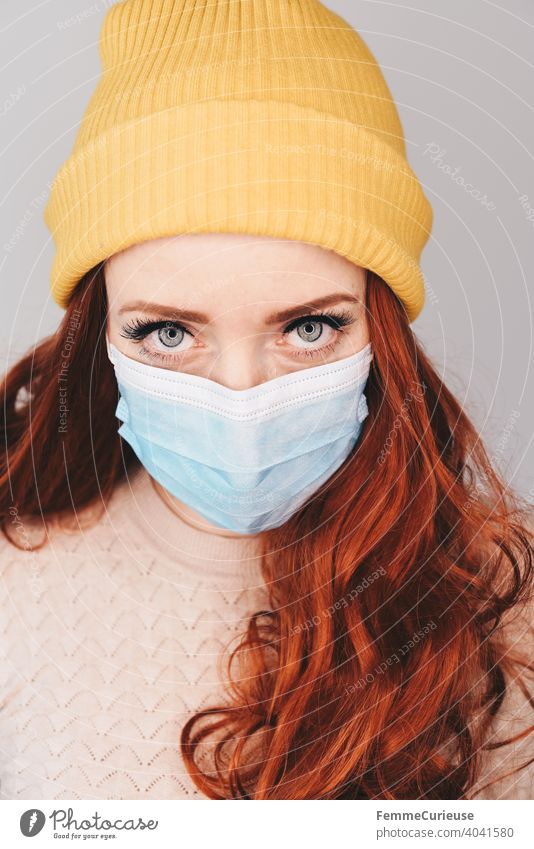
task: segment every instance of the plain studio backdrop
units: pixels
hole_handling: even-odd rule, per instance
[[[476,424],[498,468],[534,505],[534,380],[533,376],[534,180],[534,4],[531,0],[340,0],[327,0],[326,5],[353,25],[368,44],[385,74],[403,123],[409,160],[434,208],[433,232],[421,259],[427,286],[427,303],[413,327],[433,361]],[[49,276],[55,247],[42,218],[52,179],[70,153],[80,121],[100,75],[98,37],[110,0],[2,0],[0,15],[2,94],[0,98],[2,187],[0,235],[1,310],[1,372],[57,326],[63,313],[49,295]]]

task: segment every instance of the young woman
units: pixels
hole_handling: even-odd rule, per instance
[[[2,664],[0,793],[9,798],[404,799],[531,798],[532,777],[531,611],[534,548],[527,505],[500,479],[467,415],[437,374],[409,325],[424,306],[424,286],[418,260],[431,228],[431,207],[406,159],[402,129],[384,78],[365,44],[349,25],[318,2],[126,0],[108,11],[100,40],[104,74],[87,110],[74,151],[56,179],[45,215],[57,244],[51,291],[66,313],[58,330],[9,370],[3,385],[1,607],[6,656]]]

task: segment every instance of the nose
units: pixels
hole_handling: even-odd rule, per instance
[[[244,390],[256,386],[277,375],[276,370],[266,362],[267,354],[249,339],[228,346],[220,352],[206,376],[212,380],[228,388],[235,390]]]

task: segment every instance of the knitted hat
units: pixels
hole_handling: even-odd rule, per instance
[[[77,282],[91,268],[129,245],[164,236],[205,232],[243,233],[309,242],[334,251],[381,276],[403,302],[410,320],[415,319],[424,304],[424,280],[418,263],[432,226],[432,208],[407,160],[402,125],[386,81],[368,46],[348,23],[316,0],[125,0],[108,9],[100,34],[102,75],[85,112],[72,153],[56,175],[43,217],[57,244],[51,278],[52,296],[64,308]]]

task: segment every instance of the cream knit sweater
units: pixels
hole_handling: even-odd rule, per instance
[[[141,466],[117,487],[102,519],[95,526],[81,528],[75,518],[72,530],[52,530],[45,548],[29,551],[31,541],[42,537],[41,524],[13,516],[13,529],[27,550],[19,551],[0,534],[0,799],[201,799],[182,763],[178,744],[181,726],[196,709],[225,700],[218,664],[221,648],[241,634],[252,611],[268,607],[267,591],[261,579],[258,538],[216,536],[192,526],[173,513],[156,492],[147,471]],[[534,798],[534,770],[533,766],[507,782],[502,782],[479,798]],[[529,743],[487,759],[484,779],[534,755],[533,734]],[[517,690],[497,728],[503,737],[532,718]]]

